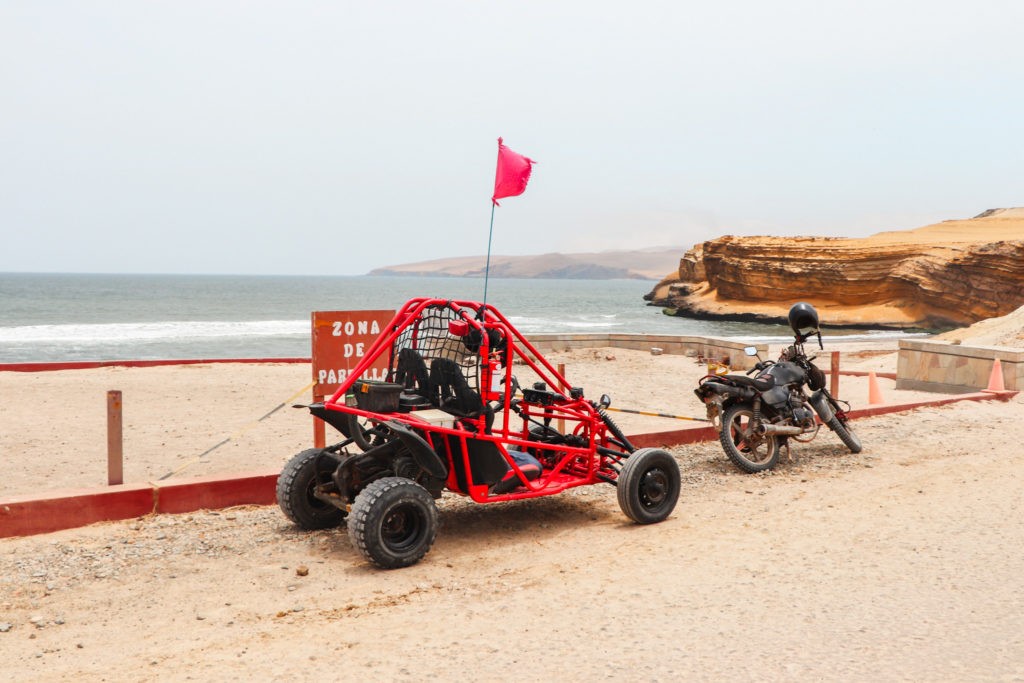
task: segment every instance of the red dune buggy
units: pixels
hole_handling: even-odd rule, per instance
[[[296,454],[283,469],[277,484],[277,500],[284,514],[304,530],[338,526],[347,518],[348,533],[356,549],[381,568],[396,568],[414,564],[428,552],[435,539],[438,522],[435,501],[447,489],[483,504],[557,494],[570,488],[603,482],[617,486],[618,505],[631,520],[643,524],[661,522],[674,510],[680,490],[680,469],[671,454],[658,448],[636,449],[604,410],[611,402],[606,395],[596,402],[586,399],[582,388],[571,386],[495,307],[468,301],[420,298],[407,301],[333,396],[321,403],[306,406],[312,414],[341,431],[346,440],[322,449],[309,449]],[[387,382],[361,379],[377,358],[388,358]],[[521,388],[512,371],[514,363],[533,376],[531,386]]]

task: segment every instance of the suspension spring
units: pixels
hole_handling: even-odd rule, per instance
[[[626,449],[627,451],[631,452],[635,450],[633,446],[616,423],[607,413],[604,409],[599,406],[594,406],[609,430]]]

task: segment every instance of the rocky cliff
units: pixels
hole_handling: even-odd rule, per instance
[[[802,299],[818,307],[825,325],[894,328],[952,328],[1007,314],[1024,304],[1024,209],[992,209],[972,219],[948,221],[912,230],[880,233],[867,238],[785,237],[723,237],[693,246],[680,260],[678,270],[664,278],[645,298],[673,314],[690,317],[783,322],[789,305]]]

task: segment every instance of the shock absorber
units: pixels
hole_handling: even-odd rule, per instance
[[[599,404],[592,403],[592,404],[610,431],[625,448],[628,452],[632,452],[636,449],[630,442],[616,423]]]

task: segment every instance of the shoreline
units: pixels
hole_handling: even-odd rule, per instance
[[[17,360],[0,362],[0,372],[39,372],[61,369],[92,369],[102,367],[149,367],[168,365],[239,363],[311,363],[311,356],[269,356],[265,357],[213,356],[163,356],[155,357],[37,360]],[[827,345],[832,344],[886,343],[903,339],[926,339],[940,336],[934,333],[879,329],[864,330],[860,333],[829,335],[830,331],[837,328],[827,328],[822,331],[822,342]],[[706,335],[667,334],[658,332],[630,335],[637,337],[693,339],[698,337],[738,342],[762,343],[785,346],[792,343],[792,334],[762,335],[754,334]],[[553,337],[570,340],[578,337],[584,340],[599,336],[621,335],[621,332],[604,332],[548,333],[533,332],[526,335],[527,339]],[[812,345],[816,343],[812,338],[806,343]]]

